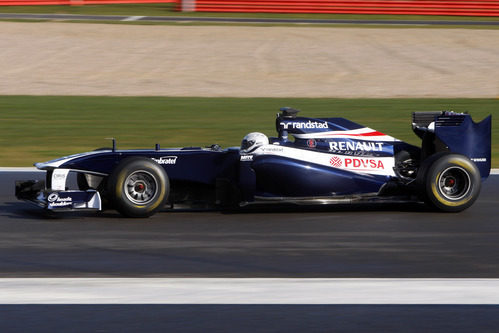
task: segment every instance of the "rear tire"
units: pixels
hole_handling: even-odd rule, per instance
[[[142,157],[129,157],[120,162],[109,178],[107,184],[107,192],[114,208],[119,211],[122,215],[129,217],[147,217],[152,215],[165,206],[169,193],[169,180],[167,175],[163,168],[155,162],[148,158]]]
[[[474,163],[465,156],[457,154],[444,154],[434,161],[429,166],[425,176],[424,189],[426,202],[439,210],[449,212],[459,212],[471,206],[477,200],[481,186],[481,177],[479,171]]]

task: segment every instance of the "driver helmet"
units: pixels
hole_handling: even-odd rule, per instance
[[[249,153],[253,151],[257,148],[264,145],[268,145],[269,144],[269,140],[267,136],[262,133],[257,132],[253,132],[248,134],[243,138],[240,151],[243,153]]]

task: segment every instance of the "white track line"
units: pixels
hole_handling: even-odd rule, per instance
[[[314,278],[0,278],[0,304],[495,304],[499,304],[499,279],[342,279]]]
[[[124,22],[129,21],[136,21],[141,19],[145,17],[146,16],[132,16],[128,17],[124,19],[120,20]]]
[[[36,169],[38,168],[32,167],[0,167],[0,172],[46,172],[42,170],[40,170]]]

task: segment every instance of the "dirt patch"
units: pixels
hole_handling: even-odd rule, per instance
[[[24,23],[0,22],[0,94],[61,95],[119,95],[268,97],[499,97],[499,30],[443,29],[407,29],[205,26],[153,26],[55,23]]]

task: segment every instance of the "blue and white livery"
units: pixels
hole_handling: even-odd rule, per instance
[[[47,170],[45,182],[21,181],[16,183],[17,198],[33,202],[50,211],[117,209],[123,215],[133,217],[146,217],[166,208],[211,206],[229,208],[266,203],[321,204],[361,202],[424,202],[439,210],[456,212],[470,207],[478,196],[481,183],[490,173],[491,116],[476,124],[468,114],[443,111],[413,113],[412,122],[413,131],[421,138],[421,146],[414,146],[372,129],[342,118],[310,118],[297,116],[298,111],[290,108],[282,108],[276,119],[277,136],[268,138],[264,133],[252,132],[244,137],[240,148],[221,149],[217,144],[207,148],[193,147],[162,149],[158,144],[151,150],[118,150],[113,140],[113,147],[69,156],[46,162],[35,164],[38,169]]]

